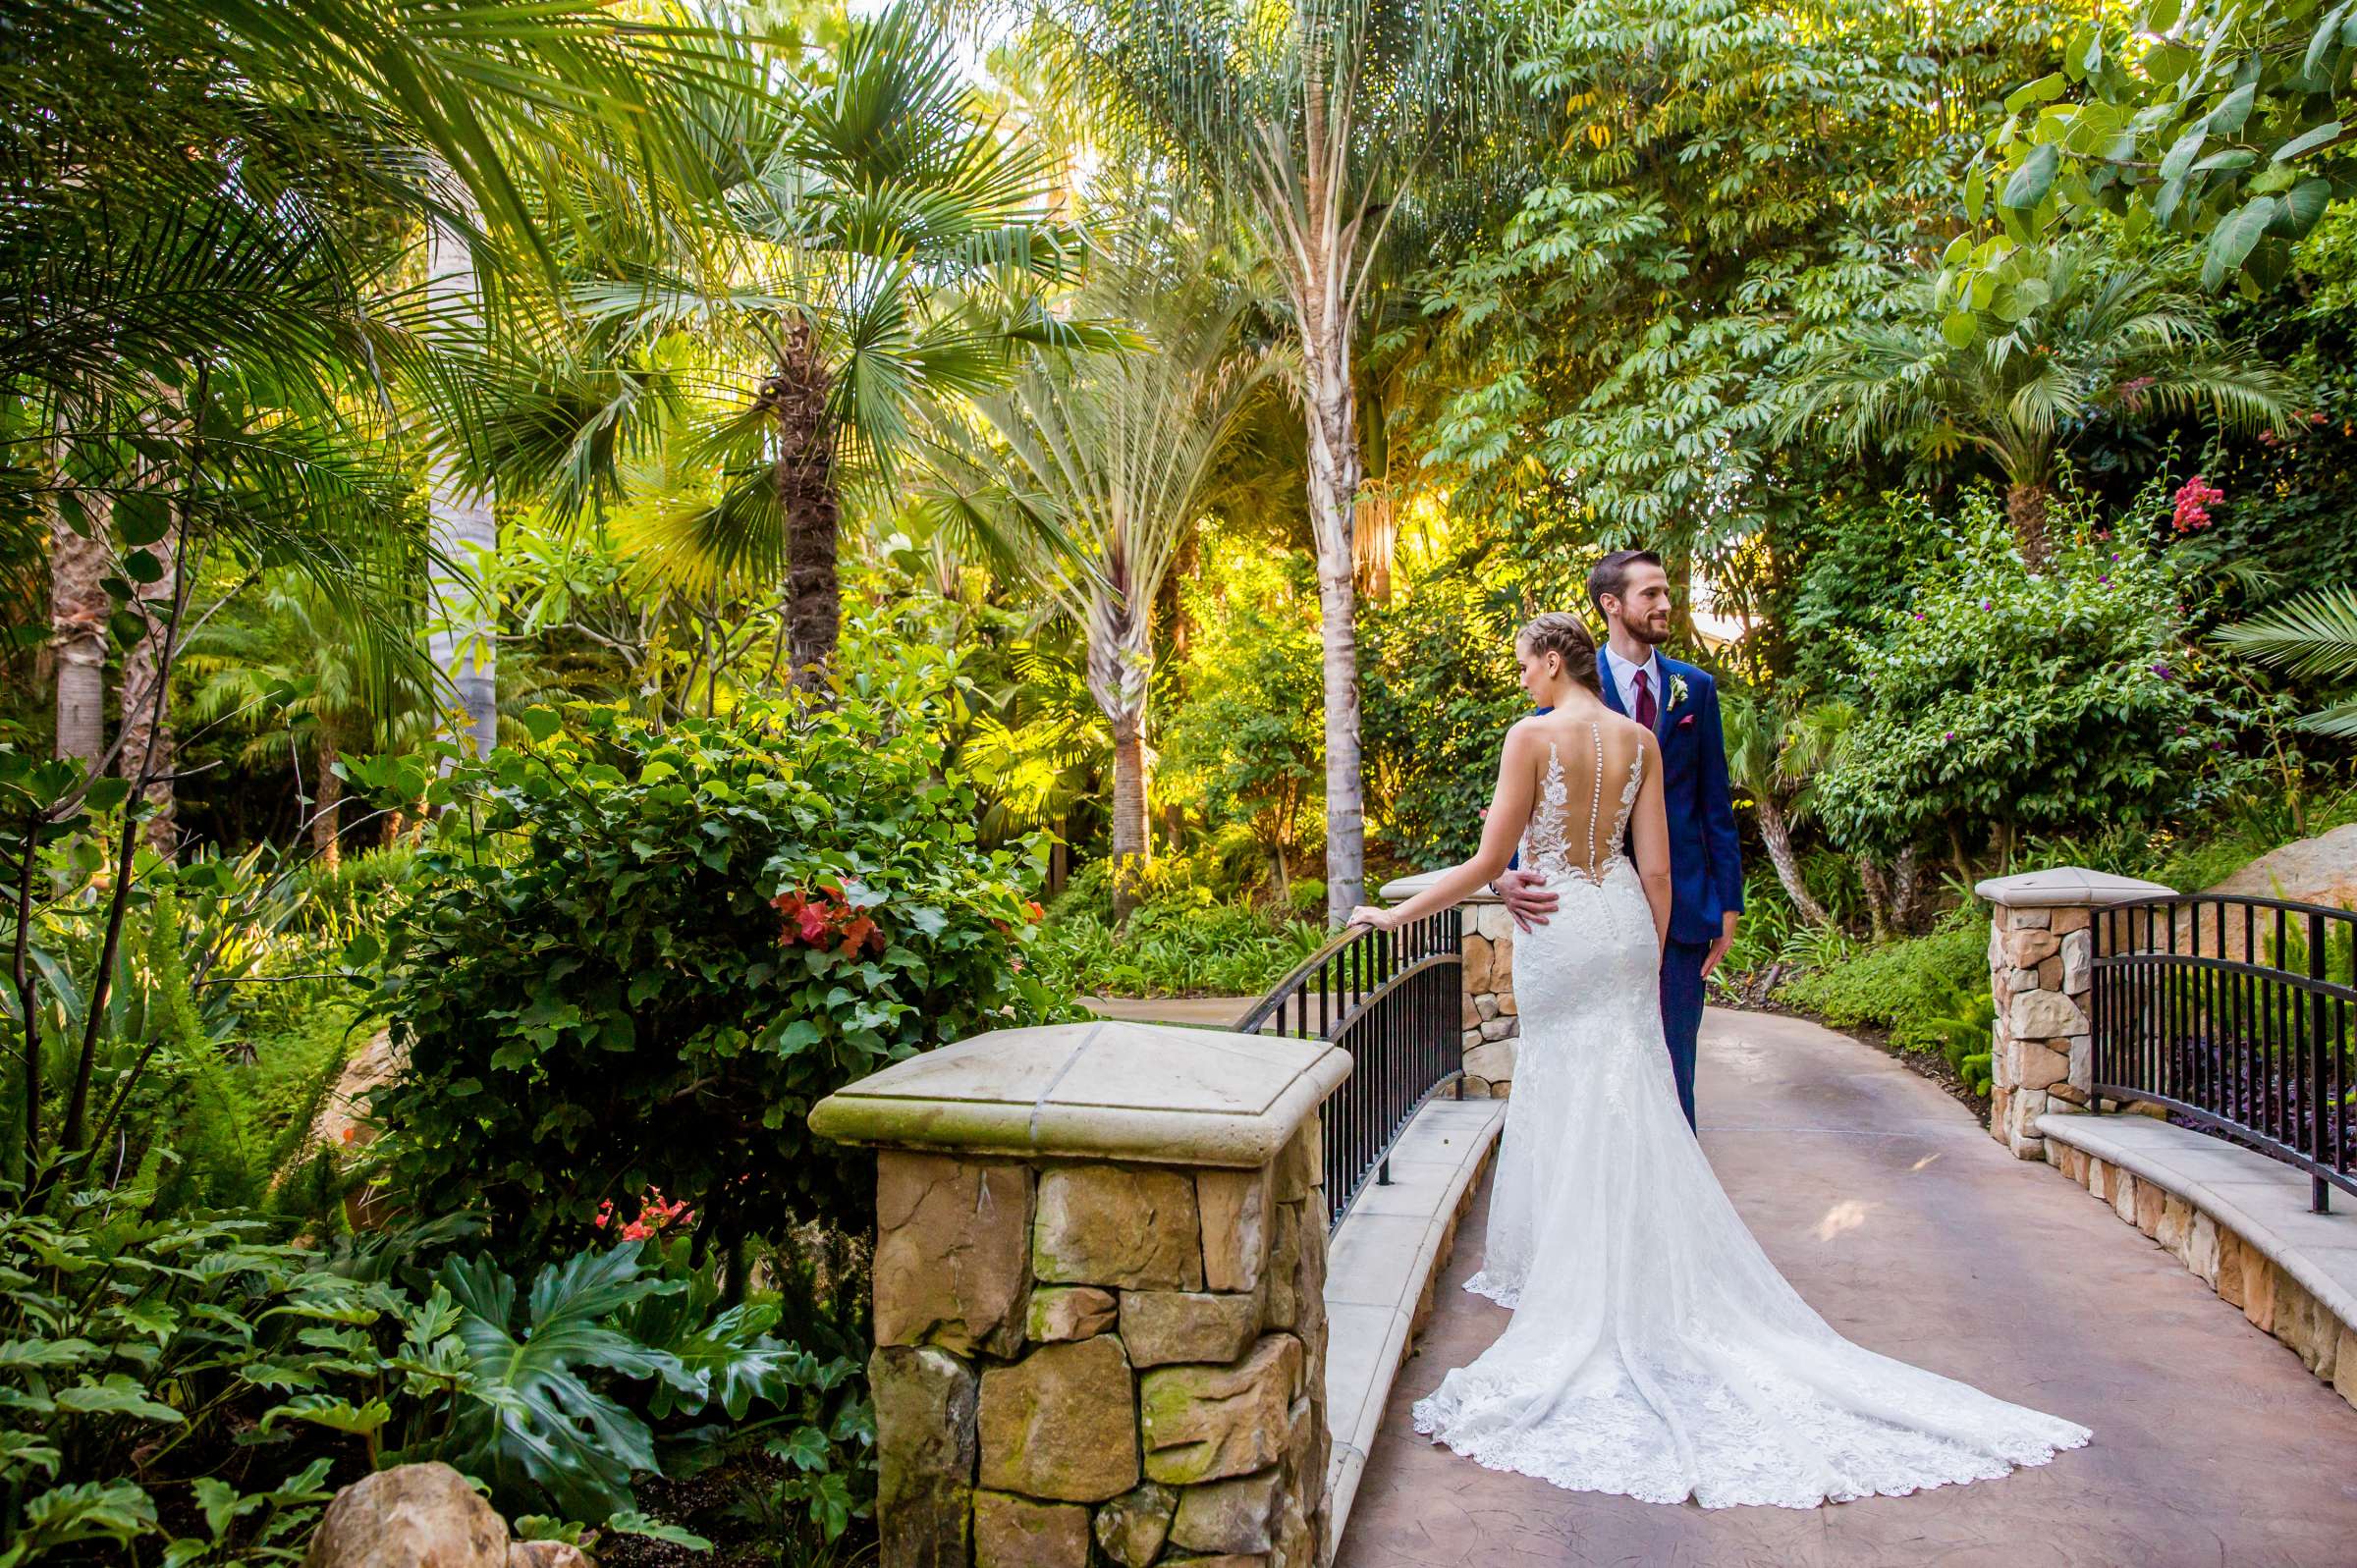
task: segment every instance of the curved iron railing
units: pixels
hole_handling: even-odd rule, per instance
[[[1432,1095],[1461,1080],[1461,911],[1452,908],[1385,934],[1366,927],[1343,931],[1280,981],[1235,1025],[1237,1032],[1279,1034],[1327,1040],[1350,1052],[1353,1073],[1321,1107],[1325,1189],[1331,1201],[1330,1227],[1338,1225],[1371,1176],[1380,1185],[1389,1183],[1389,1155],[1398,1135]]]
[[[2155,1102],[2180,1121],[2284,1162],[2311,1174],[2313,1209],[2327,1210],[2330,1185],[2357,1194],[2357,1150],[2352,1147],[2357,1007],[2357,911],[2273,898],[2198,893],[2139,900],[2099,911],[2092,930],[2090,988],[2094,1096]]]

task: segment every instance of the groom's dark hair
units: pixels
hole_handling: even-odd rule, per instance
[[[1605,595],[1624,600],[1627,576],[1632,566],[1643,564],[1667,570],[1662,558],[1651,550],[1622,550],[1607,554],[1592,569],[1587,580],[1588,593],[1599,617],[1606,616],[1602,601]]]

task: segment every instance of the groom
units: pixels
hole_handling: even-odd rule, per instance
[[[1661,743],[1672,884],[1672,905],[1660,975],[1661,1013],[1679,1099],[1690,1127],[1695,1121],[1693,1081],[1706,980],[1731,945],[1742,904],[1742,881],[1719,707],[1712,678],[1700,669],[1663,656],[1658,650],[1670,637],[1672,597],[1667,572],[1656,553],[1620,550],[1605,557],[1589,574],[1588,593],[1610,631],[1598,658],[1601,692],[1608,706],[1653,729]],[[1522,930],[1546,923],[1558,900],[1531,871],[1510,870],[1494,885]]]

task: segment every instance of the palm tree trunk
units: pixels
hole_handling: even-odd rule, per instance
[[[1808,892],[1791,839],[1789,826],[1772,791],[1761,789],[1752,792],[1762,838],[1781,885],[1802,917],[1813,925],[1832,924],[1832,914]]]
[[[1320,597],[1326,771],[1328,925],[1337,930],[1364,896],[1364,842],[1359,681],[1356,657],[1354,528],[1356,498],[1362,479],[1347,363],[1347,323],[1334,322],[1337,331],[1323,330],[1313,300],[1303,319],[1308,501],[1316,543]]]
[[[1881,864],[1871,853],[1860,853],[1856,858],[1856,865],[1868,908],[1871,940],[1880,943],[1891,933],[1893,922],[1892,896],[1889,881]]]
[[[170,721],[168,693],[163,688],[169,670],[166,642],[179,634],[170,608],[180,588],[180,551],[184,541],[177,521],[150,550],[163,564],[163,574],[153,583],[137,584],[133,604],[144,626],[126,653],[121,674],[119,709],[123,745],[118,767],[122,775],[136,784],[145,780],[144,795],[150,811],[144,830],[145,840],[160,854],[170,859],[176,847],[174,774],[177,742]],[[156,614],[158,605],[166,607],[163,617]]]
[[[333,764],[339,759],[340,749],[330,740],[322,737],[317,744],[316,758],[319,775],[315,797],[315,812],[310,831],[313,848],[322,864],[332,871],[340,866],[340,803],[344,788],[342,779],[333,772]]]
[[[477,565],[495,557],[498,530],[490,494],[464,487],[447,456],[435,457],[428,471],[429,540],[438,559],[428,578],[432,613],[428,640],[431,662],[450,680],[476,755],[485,755],[497,746],[496,608],[486,599]],[[427,292],[434,308],[455,320],[468,319],[475,309],[470,262],[460,237],[437,223],[429,233]]]
[[[1898,851],[1893,861],[1892,886],[1894,915],[1901,932],[1912,933],[1919,923],[1922,862],[1919,850],[1912,844]]]
[[[840,631],[839,499],[836,493],[834,432],[825,407],[831,381],[807,322],[795,324],[774,376],[761,388],[760,401],[776,425],[780,444],[773,476],[788,536],[789,652],[795,684],[806,690],[821,690],[837,650]]]
[[[2030,481],[2009,485],[2006,498],[2007,516],[2024,562],[2033,568],[2043,568],[2052,552],[2047,523],[2052,492],[2044,482]]]
[[[106,534],[112,500],[94,492],[83,492],[78,497],[91,534],[85,537],[69,524],[62,505],[53,514],[51,530],[51,622],[56,648],[56,692],[55,756],[79,761],[94,770],[105,752],[105,713],[109,598],[101,583],[107,571]]]
[[[1142,727],[1134,717],[1124,723],[1117,723],[1115,748],[1115,782],[1112,820],[1112,834],[1115,865],[1113,881],[1114,912],[1117,925],[1124,925],[1140,901],[1140,885],[1150,852],[1147,781]]]

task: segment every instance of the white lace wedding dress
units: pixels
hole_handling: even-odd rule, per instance
[[[1568,779],[1556,747],[1522,845],[1522,865],[1540,871],[1561,901],[1549,923],[1517,938],[1511,967],[1522,1028],[1481,1271],[1465,1286],[1514,1310],[1502,1337],[1414,1407],[1415,1428],[1489,1468],[1517,1472],[1562,1486],[1659,1502],[1799,1507],[1998,1477],[2088,1441],[2090,1431],[1847,1343],[1803,1302],[1764,1255],[1727,1197],[1679,1109],[1659,1018],[1657,944],[1641,882],[1621,846],[1645,763],[1640,751],[1628,763],[1610,834],[1599,832],[1606,746],[1598,729],[1592,770],[1583,756]]]

